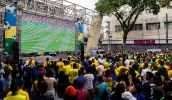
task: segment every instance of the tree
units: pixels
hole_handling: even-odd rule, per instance
[[[153,14],[158,14],[160,10],[161,7],[164,7],[169,5],[171,0],[100,0],[95,4],[96,6],[95,10],[99,12],[101,16],[102,15],[112,15],[116,16],[117,20],[118,20],[121,26],[123,31],[122,35],[123,45],[123,49],[125,46],[126,42],[128,33],[132,30],[135,24],[137,19],[141,12],[142,12],[146,9],[150,9],[153,10]],[[122,15],[129,11],[129,14],[125,16]]]

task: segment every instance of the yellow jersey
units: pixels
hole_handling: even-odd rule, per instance
[[[52,64],[49,60],[48,62],[44,62],[43,67],[45,68],[48,64],[51,65]]]
[[[68,75],[69,81],[72,85],[74,80],[74,79],[78,77],[78,69],[71,69],[68,71]]]
[[[58,74],[61,72],[59,71],[63,71],[64,63],[62,62],[57,62],[56,66],[58,66]]]
[[[72,69],[70,65],[67,65],[63,67],[64,72],[67,76],[68,75],[68,71],[71,69]]]
[[[35,66],[35,60],[33,59],[31,59],[31,65],[30,66],[31,68]]]
[[[144,68],[144,64],[143,62],[140,66],[141,72]]]
[[[119,66],[116,70],[116,75],[118,76],[120,71],[122,70],[120,69],[126,69],[125,74],[127,74],[128,70],[125,66]]]
[[[8,66],[8,71],[10,72],[8,76],[11,76],[12,74],[12,66]]]
[[[168,73],[169,78],[172,78],[172,70],[169,70]]]
[[[39,87],[38,86],[38,80],[35,80],[34,83],[34,87],[36,91],[40,91]]]
[[[163,66],[166,68],[167,72],[168,72],[170,68],[166,65]]]
[[[76,62],[72,61],[70,64],[70,65],[73,69],[73,64]]]
[[[26,96],[21,95],[17,94],[16,95],[12,95],[8,96],[2,100],[27,100],[26,97]]]
[[[18,94],[26,97],[26,99],[24,100],[30,100],[29,97],[28,93],[25,91],[21,89],[19,89],[18,92]],[[11,96],[12,92],[10,91],[7,95],[8,96],[6,97]]]

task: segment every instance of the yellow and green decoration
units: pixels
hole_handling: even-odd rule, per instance
[[[6,5],[5,20],[5,44],[4,42],[5,48],[4,46],[5,50],[3,51],[10,53],[14,52],[13,51],[13,43],[16,39],[16,26],[17,20],[16,15],[17,17],[16,7],[15,6],[7,5]]]
[[[83,26],[82,21],[78,21],[78,49],[81,50],[81,45],[83,42]]]

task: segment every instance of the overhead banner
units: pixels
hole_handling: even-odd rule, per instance
[[[83,43],[83,26],[82,21],[78,21],[78,49],[81,50],[81,43]]]
[[[16,14],[17,14],[16,11],[16,7],[15,6],[7,5],[6,4],[5,19],[5,27],[4,25],[5,29],[5,50],[3,51],[10,53],[14,52],[13,51],[13,43],[16,39],[16,25],[17,21]]]

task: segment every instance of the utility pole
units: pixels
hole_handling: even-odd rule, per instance
[[[160,34],[159,33],[160,25],[158,25],[158,32],[159,44],[159,50],[160,48]]]
[[[166,12],[166,51],[168,51],[168,14]]]
[[[110,21],[105,21],[105,31],[108,36],[108,52],[110,52]]]

